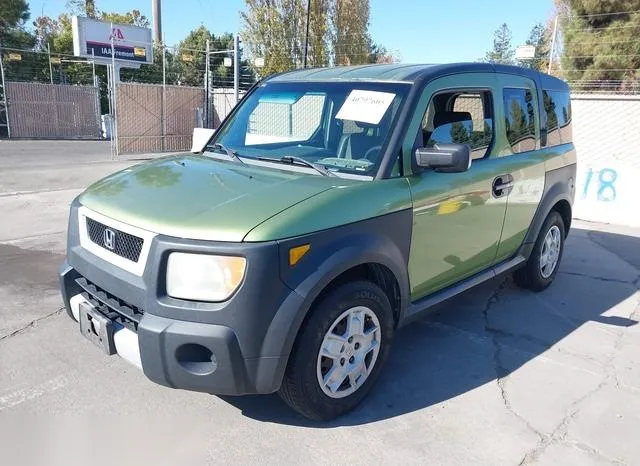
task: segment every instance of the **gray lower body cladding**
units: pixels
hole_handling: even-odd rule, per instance
[[[410,233],[410,211],[404,211],[349,225],[288,240],[259,243],[224,243],[180,239],[159,235],[153,238],[144,273],[139,276],[115,266],[80,246],[76,212],[79,204],[73,203],[69,228],[67,260],[60,270],[60,282],[64,302],[71,315],[71,299],[80,294],[118,315],[118,323],[135,332],[142,370],[154,382],[170,387],[226,395],[270,393],[279,389],[296,335],[315,299],[331,279],[353,264],[363,260],[383,261],[398,274],[405,273]],[[233,296],[223,303],[209,303],[180,300],[168,296],[165,283],[167,258],[171,252],[186,252],[208,254],[239,255],[247,258],[247,268],[243,282]],[[288,248],[305,243],[312,244],[311,250],[294,269],[288,266]],[[408,279],[402,298],[408,300]]]

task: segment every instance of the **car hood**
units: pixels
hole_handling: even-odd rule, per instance
[[[108,217],[157,233],[182,238],[237,242],[241,241],[252,228],[291,206],[339,185],[343,180],[333,177],[324,177],[213,159],[203,156],[179,155],[159,159],[129,168],[100,180],[88,188],[79,198],[81,204]]]

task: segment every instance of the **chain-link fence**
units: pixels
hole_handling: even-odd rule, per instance
[[[100,83],[95,64],[86,60],[66,54],[52,54],[47,51],[39,51],[10,48],[3,48],[0,52],[2,75],[0,102],[0,136],[16,138],[87,138],[94,139],[101,137],[100,124]]]
[[[2,49],[3,80],[0,84],[0,137],[64,138],[101,137],[111,138],[113,155],[128,153],[184,150],[190,147],[191,136],[193,127],[217,128],[239,99],[255,82],[257,78],[251,66],[240,58],[239,40],[228,34],[212,43],[206,42],[202,48],[190,48],[183,46],[154,45],[154,62],[134,68],[119,68],[119,79],[114,79],[108,63],[40,50]],[[40,119],[37,118],[37,109],[42,109]],[[93,96],[88,107],[87,95]]]

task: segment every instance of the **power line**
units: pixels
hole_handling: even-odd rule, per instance
[[[633,71],[637,71],[640,69],[638,68],[622,68],[612,69],[604,68],[592,69],[588,68],[585,68],[581,69],[562,69],[563,72],[582,72],[586,71],[605,72],[614,72]]]
[[[635,25],[634,23],[634,25],[630,25],[612,26],[595,28],[585,27],[577,28],[579,27],[570,27],[563,30],[565,30],[582,32],[585,31],[591,31],[608,30],[619,29],[636,28],[640,28],[640,24]]]
[[[631,40],[617,41],[604,41],[596,40],[599,38],[594,38],[594,40],[598,42],[596,44],[592,41],[583,41],[577,42],[573,41],[572,40],[571,45],[581,45],[586,44],[593,45],[600,45],[605,44],[612,45],[630,43],[639,43],[640,45],[640,38],[635,39]]]
[[[640,56],[640,54],[616,54],[608,55],[600,54],[596,54],[594,55],[590,55],[568,56],[564,56],[563,58],[570,59],[574,59],[595,58],[613,58],[632,57],[636,57]]]
[[[640,13],[640,10],[634,10],[632,11],[611,12],[607,13],[600,13],[581,15],[567,15],[568,17],[577,18],[599,17],[606,16],[624,15],[631,14],[635,14]]]

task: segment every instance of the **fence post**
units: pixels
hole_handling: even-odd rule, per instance
[[[237,105],[239,98],[239,67],[240,63],[239,56],[239,36],[237,33],[234,38],[234,87],[235,104]]]
[[[210,108],[210,59],[209,61],[210,53],[210,41],[208,38],[206,42],[205,65],[205,81],[204,85],[205,93],[205,127],[210,128],[210,121],[209,116]]]
[[[119,69],[117,69],[115,59],[115,46],[113,32],[110,39],[111,45],[111,74],[112,104],[112,128],[111,126],[114,152],[112,152],[113,159],[115,159],[119,153],[118,143],[117,118],[117,84],[119,80]],[[111,23],[110,30],[113,31],[113,23]]]
[[[98,85],[95,69],[95,57],[94,50],[92,47],[92,71],[93,83],[94,87],[99,87]]]
[[[7,102],[6,91],[6,86],[4,69],[2,53],[2,48],[0,44],[0,86],[2,90],[2,101],[0,101],[0,114],[3,109],[5,116],[7,131],[7,138],[11,138],[11,133],[9,111]]]
[[[165,120],[166,82],[166,48],[164,39],[161,45],[162,49],[162,62],[163,81],[162,85],[161,108],[160,116],[161,130],[161,151],[165,152],[165,137],[166,133],[165,126]]]
[[[50,83],[53,84],[53,71],[52,67],[51,58],[50,44],[48,42],[47,44],[48,64],[49,68],[50,78]]]

